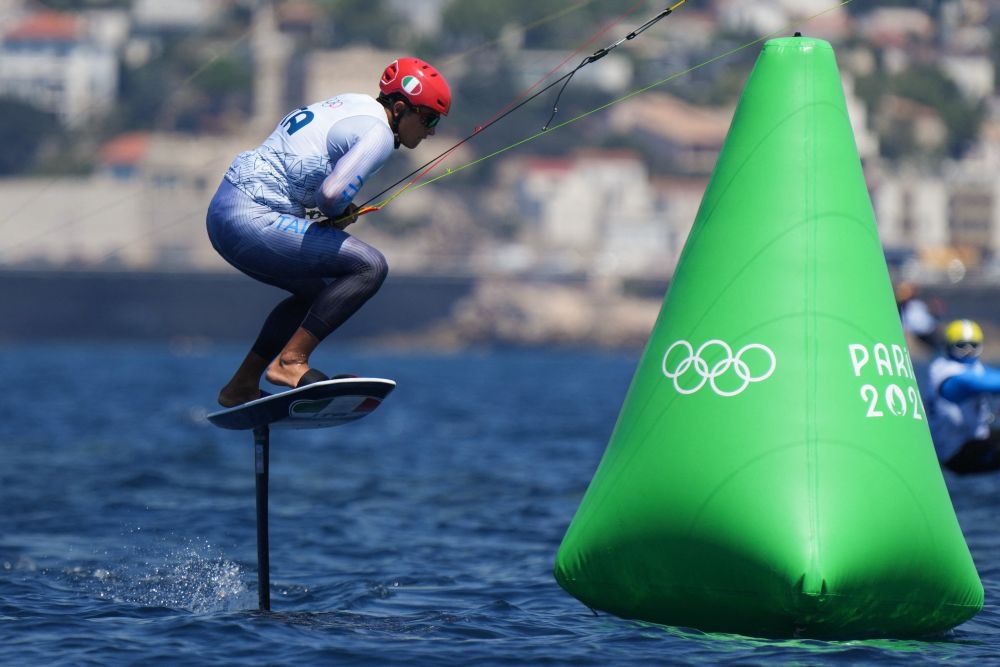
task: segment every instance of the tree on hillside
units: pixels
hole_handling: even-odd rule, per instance
[[[63,132],[54,114],[40,109],[28,103],[10,97],[0,97],[0,117],[3,121],[0,125],[0,145],[3,149],[0,153],[0,175],[11,175],[29,172],[34,166],[46,142],[57,139]]]
[[[947,137],[943,150],[952,157],[960,157],[977,138],[984,115],[983,105],[971,102],[963,97],[956,84],[937,65],[914,65],[897,75],[891,76],[881,69],[857,78],[855,91],[865,102],[870,114],[876,116],[883,112],[886,95],[893,95],[918,103],[935,111],[947,129]],[[880,141],[882,154],[891,159],[905,158],[916,149],[912,127],[905,124],[900,125],[890,119],[882,130]]]
[[[129,9],[132,4],[132,0],[41,0],[37,3],[49,9],[57,11],[78,11],[92,9]]]
[[[917,8],[929,12],[933,12],[940,3],[940,0],[867,0],[864,2],[851,2],[846,6],[846,10],[851,14],[857,16],[864,14],[881,7],[890,7]]]
[[[994,89],[1000,89],[1000,22],[993,29],[991,44],[991,55],[994,68]]]
[[[318,5],[332,24],[332,29],[328,31],[320,46],[324,48],[340,48],[352,44],[368,44],[379,48],[398,49],[407,45],[396,43],[396,39],[406,26],[402,17],[393,10],[385,0],[318,0]]]
[[[574,48],[609,24],[612,20],[621,18],[621,22],[604,40],[594,44],[592,51],[613,41],[630,30],[637,27],[660,11],[662,7],[648,6],[626,16],[627,12],[636,8],[635,0],[580,0],[571,4],[563,0],[451,0],[443,14],[444,33],[443,40],[453,42],[461,49],[497,39],[507,25],[529,26],[525,33],[525,48],[559,49]]]
[[[141,129],[177,130],[187,132],[218,132],[232,118],[234,123],[250,114],[253,78],[249,52],[246,48],[233,49],[214,56],[213,43],[203,38],[172,37],[163,40],[161,52],[137,68],[125,69],[122,74],[120,100],[110,126],[117,131]]]
[[[973,104],[964,99],[956,84],[937,67],[932,65],[917,65],[911,67],[891,80],[890,89],[897,94],[934,108],[940,115],[948,130],[948,153],[955,157],[960,157],[976,139],[983,116],[982,106]]]

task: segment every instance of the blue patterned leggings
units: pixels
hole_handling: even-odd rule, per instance
[[[290,292],[291,296],[279,303],[268,316],[253,347],[254,352],[268,359],[274,359],[300,325],[321,340],[349,318],[380,288],[388,273],[388,266],[382,252],[334,227],[322,227],[307,219],[277,212],[259,204],[224,179],[207,210],[207,231],[213,246],[225,260],[250,277]]]

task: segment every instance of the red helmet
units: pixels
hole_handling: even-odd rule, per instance
[[[380,80],[380,90],[387,95],[395,93],[401,94],[415,106],[425,107],[446,116],[451,106],[451,93],[447,82],[437,70],[422,60],[411,57],[398,59],[385,68]]]

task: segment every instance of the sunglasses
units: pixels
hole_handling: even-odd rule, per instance
[[[441,116],[436,112],[424,110],[415,107],[411,107],[420,117],[423,125],[428,128],[433,128],[437,126],[440,120]]]
[[[950,345],[955,352],[961,353],[961,356],[967,356],[978,352],[981,347],[981,343],[970,341],[960,341]]]

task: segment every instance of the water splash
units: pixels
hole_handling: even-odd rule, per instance
[[[123,558],[116,564],[94,569],[91,574],[98,598],[131,605],[187,610],[196,613],[205,613],[236,610],[254,606],[255,600],[243,581],[243,569],[220,553],[211,553],[216,550],[208,543],[199,544],[191,542],[179,548],[175,547],[156,555],[134,553],[131,558]]]

